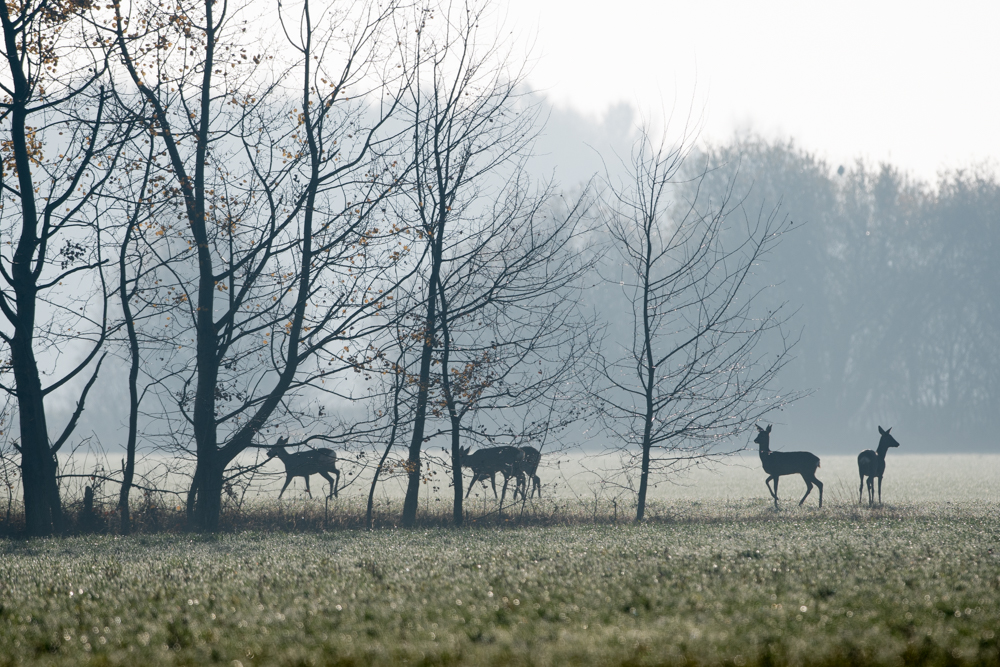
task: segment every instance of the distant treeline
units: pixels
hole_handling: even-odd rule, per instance
[[[900,424],[911,442],[925,451],[992,450],[1000,424],[996,407],[1000,386],[1000,269],[1000,183],[991,164],[942,173],[934,185],[915,179],[893,165],[831,165],[792,143],[747,137],[707,150],[688,167],[711,170],[701,186],[702,196],[717,197],[736,181],[736,193],[747,193],[742,206],[750,218],[778,204],[792,227],[757,272],[758,285],[778,283],[764,300],[782,299],[798,310],[790,325],[801,330],[794,361],[785,368],[780,381],[786,387],[816,391],[782,415],[798,434],[829,447],[854,451],[859,438],[870,446],[877,437],[876,425]],[[732,234],[739,234],[738,216],[731,216]]]

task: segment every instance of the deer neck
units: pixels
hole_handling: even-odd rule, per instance
[[[889,447],[889,445],[882,445],[880,444],[877,449],[876,454],[881,460],[885,460]]]
[[[287,464],[290,457],[290,455],[285,448],[277,448],[277,452],[276,455],[282,462]]]

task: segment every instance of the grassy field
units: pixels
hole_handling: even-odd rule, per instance
[[[587,506],[578,506],[575,525],[446,529],[227,534],[216,537],[161,535],[0,541],[0,664],[188,665],[517,664],[527,665],[616,664],[834,665],[839,664],[1000,664],[1000,505],[990,502],[906,504],[871,510],[848,504],[774,510],[763,500],[677,502],[673,515],[641,526],[586,523]]]

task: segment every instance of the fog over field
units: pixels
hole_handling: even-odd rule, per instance
[[[891,453],[883,483],[883,503],[894,509],[922,507],[924,512],[942,505],[988,505],[1000,503],[1000,454],[901,454]],[[708,467],[696,467],[669,476],[651,489],[649,499],[668,515],[702,502],[713,511],[720,511],[726,504],[771,503],[758,456],[747,452]],[[625,515],[634,502],[635,488],[622,475],[623,464],[618,456],[564,452],[545,456],[538,470],[543,495],[529,500],[529,509],[538,503],[568,506],[578,509],[596,501],[604,505],[617,501]],[[858,469],[856,456],[824,455],[817,476],[824,484],[824,507],[858,504]],[[273,502],[285,481],[284,469],[276,458],[259,469],[247,486],[238,488],[239,501],[251,513],[256,504]],[[373,469],[345,459],[342,463],[338,499],[330,499],[328,507],[333,513],[357,505],[367,497]],[[137,471],[159,487],[183,495],[191,471],[168,458],[153,456],[141,461]],[[428,465],[429,483],[422,488],[421,504],[439,510],[450,501],[451,491],[447,484],[447,451],[431,448],[427,454],[434,462]],[[295,478],[283,495],[288,510],[298,507],[323,505],[330,484],[315,474],[311,479],[312,500],[308,498],[302,478]],[[806,488],[798,474],[781,478],[779,485],[781,508],[794,511]],[[405,494],[406,478],[398,475],[380,484],[375,499],[381,503],[399,503]],[[489,483],[477,484],[470,493],[472,511],[495,511],[496,502]],[[65,468],[87,473],[103,465],[92,455],[82,455],[65,461]],[[67,497],[82,497],[82,486],[93,482],[85,475],[66,480]],[[815,488],[805,502],[806,511],[817,511],[818,492]],[[180,496],[169,493],[159,497],[160,504],[169,509]],[[498,494],[504,488],[502,475],[497,476]],[[507,494],[512,494],[515,485],[512,479]],[[868,503],[866,490],[862,505]],[[168,468],[174,473],[163,475]]]

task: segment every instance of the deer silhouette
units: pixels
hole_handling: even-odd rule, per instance
[[[518,448],[524,453],[524,458],[517,466],[515,473],[517,480],[517,486],[514,493],[515,500],[519,491],[524,499],[527,499],[528,481],[530,478],[531,486],[531,497],[533,498],[537,490],[539,498],[541,496],[540,483],[540,479],[537,475],[537,470],[540,460],[541,453],[536,448],[529,446],[525,446]]]
[[[801,506],[810,493],[815,483],[819,490],[819,507],[822,508],[823,484],[815,476],[815,472],[820,466],[820,459],[812,453],[806,452],[771,452],[769,448],[769,436],[772,428],[770,424],[765,430],[757,425],[758,434],[754,441],[759,447],[759,454],[764,470],[769,476],[765,482],[774,500],[776,509],[778,505],[778,481],[781,476],[795,474],[800,474],[808,487],[799,504]],[[772,479],[774,483],[773,491],[771,487]]]
[[[340,473],[336,466],[337,456],[333,450],[326,448],[321,448],[302,452],[288,453],[285,448],[288,442],[288,437],[279,439],[275,446],[266,451],[268,459],[276,456],[284,463],[286,470],[286,480],[278,496],[279,500],[293,479],[300,476],[304,478],[307,493],[312,499],[309,483],[309,477],[313,474],[319,474],[331,484],[331,496],[336,497],[338,492],[337,487],[339,483]],[[336,475],[336,481],[329,476],[330,471]]]
[[[890,435],[891,428],[884,430],[878,425],[878,430],[881,436],[877,451],[866,450],[858,455],[858,464],[860,480],[859,491],[859,505],[862,501],[866,475],[869,495],[869,506],[874,505],[874,478],[878,477],[878,492],[879,502],[881,506],[881,491],[882,481],[885,469],[885,458],[889,448],[898,447],[899,443]]]
[[[504,475],[504,484],[502,498],[505,494],[509,477],[517,477],[519,468],[525,457],[525,453],[521,449],[511,446],[502,446],[482,449],[470,454],[470,447],[460,448],[460,466],[472,469],[474,474],[466,494],[466,499],[477,481],[490,480],[496,498],[495,475],[498,471]]]

